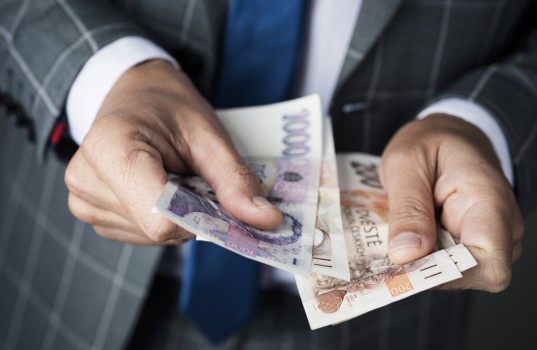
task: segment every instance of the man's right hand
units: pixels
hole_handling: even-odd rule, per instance
[[[257,178],[251,173],[235,150],[229,136],[218,121],[211,107],[196,91],[188,78],[165,61],[156,60],[143,63],[130,69],[122,75],[105,100],[90,130],[67,168],[65,179],[69,192],[69,208],[78,219],[93,225],[94,229],[103,237],[129,243],[141,244],[176,243],[192,238],[192,234],[180,228],[159,214],[152,213],[152,208],[167,181],[167,172],[199,175],[209,183],[223,207],[243,222],[262,229],[274,229],[281,221],[281,212],[267,202]]]

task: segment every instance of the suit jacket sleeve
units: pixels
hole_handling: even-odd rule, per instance
[[[77,74],[87,60],[100,48],[122,37],[129,35],[147,36],[143,30],[124,16],[109,3],[101,1],[67,1],[43,0],[35,1],[1,0],[0,5],[0,91],[2,95],[3,104],[18,110],[19,122],[34,130],[41,157],[52,128],[63,110],[67,94]]]
[[[437,99],[456,96],[469,99],[484,106],[497,121],[503,130],[509,145],[515,178],[515,190],[523,212],[527,212],[537,206],[537,75],[537,30],[533,30],[524,38],[521,50],[513,54],[509,59],[468,73],[445,90]]]

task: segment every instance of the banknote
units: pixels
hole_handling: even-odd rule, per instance
[[[395,266],[388,272],[375,274],[367,278],[331,286],[327,288],[323,288],[300,276],[296,277],[301,299],[306,312],[311,329],[315,329],[345,321],[386,305],[439,285],[461,277],[462,275],[453,263],[446,251],[442,250],[429,255],[412,263],[401,266]]]
[[[466,248],[450,239],[447,231],[439,231],[438,235],[443,237],[442,242],[446,247],[416,261],[401,266],[392,264],[388,257],[388,209],[387,194],[383,191],[378,174],[379,158],[362,154],[337,155],[339,182],[341,190],[342,219],[351,278],[350,282],[329,276],[313,273],[307,278],[296,276],[297,285],[310,325],[314,329],[344,321],[414,294],[461,277],[461,272],[477,264]]]
[[[230,135],[238,153],[244,157],[263,158],[309,159],[314,159],[320,165],[323,150],[322,139],[322,133],[323,119],[318,94],[279,103],[255,107],[248,107],[220,110],[216,111],[219,119]]]
[[[380,157],[359,153],[353,154],[342,154],[337,156],[338,172],[341,194],[341,202],[346,243],[348,247],[356,246],[353,252],[357,252],[361,260],[370,262],[379,256],[389,262],[387,255],[388,219],[388,197],[381,184],[378,171],[380,162]],[[458,245],[451,234],[438,224],[437,229],[437,250],[445,249]],[[454,249],[462,249],[468,253],[459,253],[458,257],[468,259],[460,265],[472,267],[477,264],[467,249],[463,246]],[[364,277],[368,277],[368,272],[359,268]],[[355,279],[361,277],[355,275]],[[377,273],[382,272],[377,269]]]
[[[323,157],[321,169],[321,178],[319,190],[319,198],[317,211],[316,226],[313,249],[313,261],[312,272],[316,272],[320,274],[334,277],[345,280],[350,280],[349,266],[347,259],[346,245],[343,233],[341,214],[339,182],[338,179],[336,157],[331,122],[329,118],[323,118]]]
[[[322,153],[322,120],[319,98],[315,95],[282,103],[265,106],[218,111],[218,116],[230,134],[237,149],[246,162],[248,166],[260,181],[269,201],[279,208],[283,215],[283,223],[274,231],[262,231],[249,226],[239,221],[226,212],[218,202],[209,186],[200,177],[182,177],[168,183],[162,193],[155,207],[156,211],[164,215],[185,229],[210,241],[244,256],[294,273],[306,276],[312,271],[312,254],[318,198]]]

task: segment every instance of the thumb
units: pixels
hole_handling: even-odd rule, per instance
[[[273,229],[282,222],[282,213],[266,199],[260,181],[248,168],[242,159],[230,144],[224,140],[213,138],[210,145],[206,145],[198,155],[196,167],[200,176],[206,181],[214,191],[221,205],[232,215],[241,221],[252,226],[266,230]]]
[[[383,184],[388,193],[389,207],[389,232],[388,239],[389,259],[396,264],[403,264],[420,258],[430,253],[436,244],[436,229],[432,189],[434,172],[430,170],[425,161],[405,157],[399,154],[395,157],[384,158],[381,167]]]

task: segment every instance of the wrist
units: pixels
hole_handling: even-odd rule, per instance
[[[119,78],[113,87],[112,92],[117,88],[142,87],[150,88],[151,87],[159,87],[163,89],[172,85],[173,79],[175,77],[185,76],[181,71],[175,68],[172,64],[165,60],[159,59],[152,59],[140,63],[126,70]]]
[[[73,82],[66,101],[66,112],[68,119],[70,132],[73,139],[80,144],[91,127],[105,99],[120,77],[130,68],[142,62],[157,59],[167,60],[177,67],[178,63],[164,50],[145,38],[132,36],[119,39],[100,49],[89,58]]]

